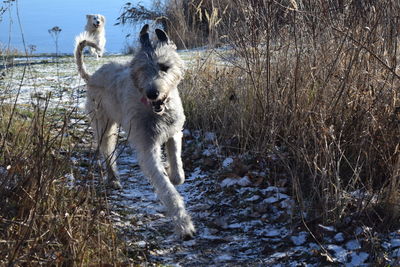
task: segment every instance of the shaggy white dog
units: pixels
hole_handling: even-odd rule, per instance
[[[143,172],[151,181],[161,202],[166,206],[168,213],[174,221],[177,233],[184,239],[190,239],[196,231],[189,215],[186,211],[183,199],[174,185],[183,184],[185,177],[181,156],[182,138],[182,130],[185,119],[184,111],[177,87],[183,77],[184,69],[184,64],[176,50],[176,46],[169,38],[165,32],[160,29],[154,30],[158,39],[151,43],[148,31],[150,25],[145,25],[140,32],[140,38],[141,48],[130,62],[124,64],[110,63],[104,65],[94,73],[90,74],[86,71],[82,51],[87,46],[97,48],[96,42],[85,33],[78,36],[76,40],[75,57],[79,73],[87,85],[87,99],[86,108],[90,117],[100,151],[104,158],[107,168],[109,186],[113,188],[121,188],[116,162],[117,155],[115,151],[118,135],[118,126],[122,127],[128,135],[128,140],[136,150],[139,163]],[[164,166],[161,147],[165,144],[166,162],[170,167]]]
[[[96,56],[96,58],[104,56],[103,55],[106,41],[105,34],[105,18],[103,15],[97,14],[88,14],[87,16],[86,14],[87,22],[87,23],[85,27],[85,31],[90,35],[92,40],[96,43],[98,49],[91,47],[89,49],[90,53]]]

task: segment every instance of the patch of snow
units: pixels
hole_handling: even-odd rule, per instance
[[[277,252],[273,254],[269,257],[274,258],[279,258],[277,259],[282,258],[283,258],[287,256],[287,253],[279,252]]]
[[[347,250],[337,245],[331,244],[327,246],[327,249],[333,251],[334,255],[333,256],[335,260],[341,263],[345,263],[346,262],[347,254],[348,254]]]
[[[368,194],[365,191],[358,189],[357,190],[350,192],[350,195],[355,198],[363,198]]]
[[[264,233],[264,236],[269,237],[276,237],[281,235],[281,231],[278,229],[272,229],[268,230],[268,231]]]
[[[220,240],[222,239],[221,236],[217,236],[213,230],[213,229],[208,228],[204,228],[203,231],[199,232],[198,235],[201,239],[212,240]]]
[[[267,198],[263,200],[263,203],[270,204],[278,202],[282,200],[288,199],[289,197],[288,195],[280,193],[278,193],[273,196]]]
[[[202,153],[203,156],[207,156],[208,157],[212,155],[212,153],[209,149],[205,149]]]
[[[187,137],[191,135],[191,133],[188,129],[184,129],[182,132],[184,137]]]
[[[395,259],[400,259],[400,248],[397,249],[392,252],[392,257]]]
[[[211,142],[215,141],[216,139],[216,134],[212,132],[205,132],[204,137],[205,140]]]
[[[338,233],[334,236],[334,240],[338,242],[343,242],[344,240],[344,234],[342,233]]]
[[[285,192],[286,190],[286,188],[281,188],[274,186],[270,186],[260,191],[264,194],[266,194],[270,192],[277,192],[277,193],[281,192]]]
[[[287,210],[289,211],[286,212],[291,213],[291,210],[289,210],[290,209],[294,206],[295,203],[294,202],[292,199],[286,199],[282,201],[279,204],[279,206],[283,209],[289,209]]]
[[[77,106],[77,108],[80,110],[84,110],[82,111],[86,110],[86,106],[85,102],[80,102]]]
[[[144,241],[140,241],[136,242],[133,244],[140,248],[145,248],[146,246],[146,242]]]
[[[72,163],[72,164],[77,165],[79,163],[79,159],[75,157],[70,157],[70,159]]]
[[[214,147],[210,147],[209,145],[209,147],[205,149],[202,153],[203,156],[205,156],[209,157],[213,155],[217,155],[218,153],[218,149]]]
[[[0,167],[0,175],[6,175],[7,173],[7,172],[6,168],[2,167]]]
[[[332,232],[336,232],[336,231],[335,227],[331,226],[325,226],[321,224],[318,224],[319,227],[326,231]]]
[[[363,266],[364,262],[368,259],[369,255],[369,254],[365,252],[361,252],[357,253],[358,252],[353,252],[350,254],[351,258],[351,262],[347,264],[346,263],[346,267],[361,266]]]
[[[256,195],[253,195],[252,197],[245,199],[245,201],[252,202],[256,201],[260,199],[260,196]]]
[[[71,189],[72,188],[75,186],[75,178],[73,174],[71,173],[69,173],[65,175],[66,181],[66,186]]]
[[[202,235],[201,238],[208,240],[221,240],[221,237],[216,235],[206,234],[208,235]]]
[[[393,239],[392,239],[390,243],[392,248],[396,248],[400,247],[400,239],[395,238]]]
[[[239,179],[235,178],[228,178],[224,179],[221,183],[221,187],[230,187],[235,185],[239,185],[244,187],[250,185],[251,183],[250,179],[246,176],[243,176],[245,177]]]
[[[239,178],[238,184],[243,187],[249,186],[251,183],[251,182],[248,176],[246,176],[242,177],[240,180]]]
[[[308,246],[310,249],[310,251],[315,250],[319,250],[320,248],[320,246],[318,244],[314,243],[309,243]]]
[[[363,190],[362,190],[359,189],[352,192],[350,192],[350,196],[351,196],[356,199],[361,199],[359,200],[367,201],[372,203],[376,203],[378,201],[378,197],[376,194],[372,194]]]
[[[357,240],[351,240],[347,242],[346,245],[345,245],[348,250],[356,250],[361,248],[361,245],[359,241]]]
[[[222,261],[229,261],[233,259],[233,258],[232,256],[227,254],[224,254],[219,256],[214,260],[221,262]]]
[[[355,233],[357,236],[364,232],[363,228],[359,227],[357,227],[355,231]]]
[[[237,180],[239,179],[229,178],[224,179],[221,183],[221,187],[229,187],[237,184]]]
[[[243,227],[243,225],[239,223],[236,223],[228,225],[228,228],[233,229],[238,229]]]
[[[195,239],[191,239],[193,240],[185,241],[184,240],[183,245],[189,247],[195,246],[196,244],[196,240]]]
[[[223,168],[227,168],[228,167],[233,163],[233,159],[230,157],[228,157],[223,161],[222,166]]]
[[[188,180],[192,180],[196,178],[203,178],[207,176],[208,175],[203,174],[200,168],[201,167],[196,167],[194,171],[187,177]]]
[[[385,250],[389,250],[391,248],[391,244],[387,242],[383,242],[381,245]]]
[[[258,193],[259,191],[259,189],[258,188],[250,187],[242,187],[235,189],[236,192],[241,195],[248,193]]]
[[[297,246],[303,245],[306,241],[308,236],[308,233],[306,232],[300,232],[298,236],[291,236],[291,239],[293,243]]]

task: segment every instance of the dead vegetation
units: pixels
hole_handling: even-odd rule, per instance
[[[181,47],[209,45],[216,48],[199,56],[197,63],[190,66],[181,89],[190,127],[217,132],[222,145],[236,148],[242,152],[258,153],[265,156],[268,151],[289,154],[281,157],[281,163],[291,177],[293,192],[301,206],[320,221],[339,222],[346,215],[360,215],[366,224],[380,225],[387,230],[399,219],[399,159],[400,113],[398,56],[400,23],[398,19],[400,7],[398,2],[389,0],[379,4],[372,1],[347,0],[341,1],[253,1],[195,0],[189,1],[171,0],[166,3],[164,15],[158,17]],[[365,200],[356,204],[350,193],[358,190],[365,193]]]
[[[0,98],[0,238],[0,265],[18,266],[47,265],[65,265],[69,266],[125,262],[125,244],[120,242],[111,220],[105,193],[93,183],[93,172],[81,173],[83,163],[72,162],[73,157],[78,157],[86,150],[80,141],[88,133],[87,128],[79,129],[72,122],[77,116],[75,109],[49,107],[49,103],[54,100],[51,94],[45,95],[28,104],[17,104],[20,87],[16,95],[13,87],[9,89],[8,76],[4,80],[0,80],[1,91]],[[96,161],[92,161],[89,166],[85,166],[86,171],[94,168]],[[9,70],[6,75],[12,75],[13,70]],[[24,73],[29,68],[25,66]]]

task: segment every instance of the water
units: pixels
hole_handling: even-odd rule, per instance
[[[103,14],[106,18],[106,52],[111,53],[122,53],[129,43],[129,46],[136,41],[138,31],[141,25],[131,26],[133,25],[115,25],[125,3],[130,2],[127,0],[116,0],[112,1],[106,0],[70,0],[66,1],[44,0],[19,0],[12,4],[10,9],[0,16],[0,48],[4,48],[10,46],[20,51],[24,51],[22,35],[29,52],[29,46],[33,44],[36,48],[35,53],[56,53],[56,47],[55,42],[47,30],[57,26],[62,30],[59,36],[58,44],[58,53],[64,53],[71,54],[74,47],[74,37],[83,31],[86,23],[86,14]],[[143,5],[147,7],[151,6],[151,0],[139,1]],[[20,29],[18,21],[17,10],[19,14],[22,30]],[[0,7],[9,6],[1,1]],[[125,38],[129,34],[134,37]]]

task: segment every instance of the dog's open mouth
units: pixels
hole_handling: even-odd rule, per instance
[[[166,97],[160,100],[154,101],[150,101],[152,108],[154,113],[159,114],[163,113],[163,112],[165,109],[165,103],[166,103],[168,98]]]
[[[95,24],[92,25],[96,28],[97,28],[101,25],[99,24],[93,23]]]
[[[168,97],[158,100],[151,100],[146,97],[142,97],[140,101],[145,105],[147,106],[151,106],[152,109],[154,113],[161,115],[164,111],[166,107],[166,102],[168,102]]]

